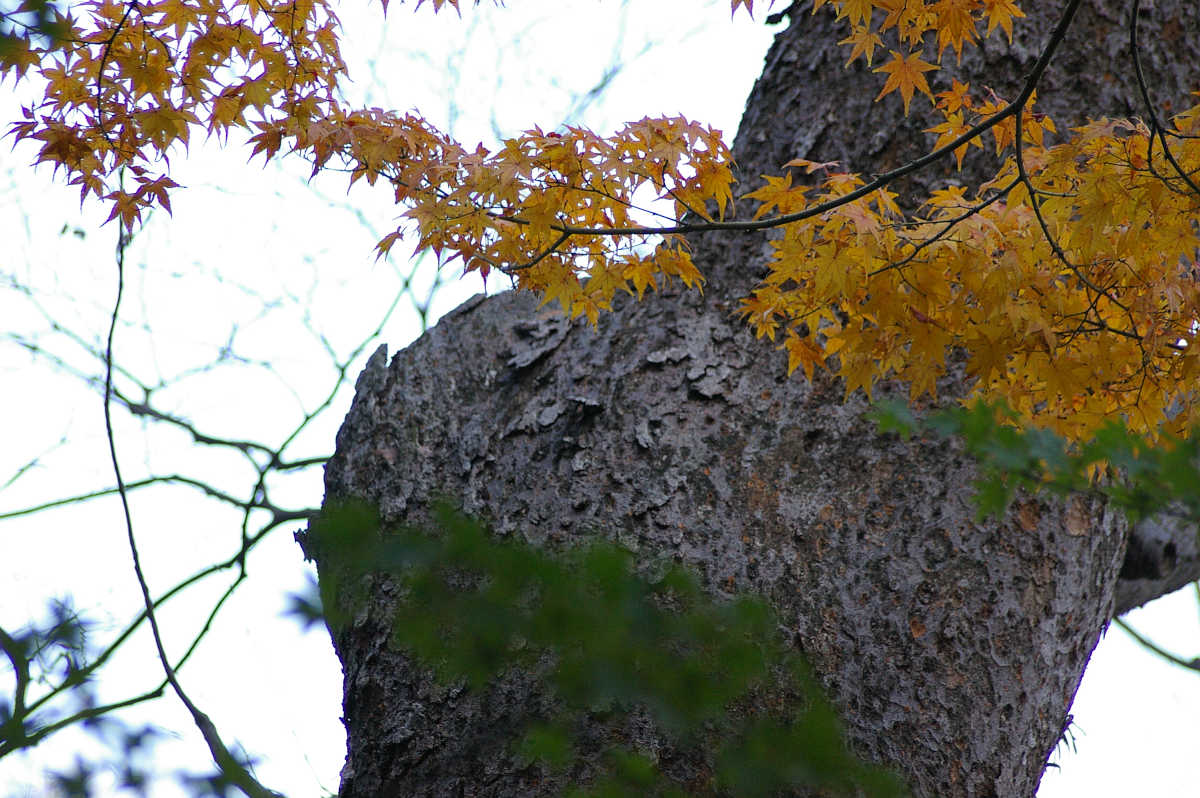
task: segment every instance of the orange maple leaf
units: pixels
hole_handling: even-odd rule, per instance
[[[971,109],[973,105],[973,101],[969,93],[969,83],[962,83],[956,77],[952,82],[952,88],[947,91],[940,92],[936,95],[938,100],[937,105],[947,115],[957,112],[964,108]]]

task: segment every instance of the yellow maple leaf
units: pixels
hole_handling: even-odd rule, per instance
[[[846,18],[853,26],[864,26],[869,22],[874,6],[872,0],[842,0],[838,4],[837,15],[839,19]]]
[[[761,203],[752,218],[757,219],[768,213],[773,209],[777,209],[781,213],[790,213],[804,207],[804,189],[799,187],[792,187],[792,174],[789,170],[782,177],[762,176],[767,183],[756,190],[743,195],[743,199],[755,199]]]
[[[1014,17],[1018,18],[1026,16],[1015,4],[1012,0],[983,0],[985,8],[985,13],[988,18],[987,34],[989,35],[998,26],[1004,30],[1011,44],[1013,34],[1012,21]]]
[[[865,56],[868,66],[872,65],[873,56],[875,49],[882,46],[882,40],[880,36],[865,26],[855,26],[851,35],[837,43],[841,45],[853,45],[850,56],[845,65],[848,66],[860,56]]]
[[[785,168],[797,167],[805,169],[806,174],[812,174],[819,170],[829,170],[839,165],[839,161],[818,162],[803,158],[796,158],[784,164]]]
[[[788,354],[788,372],[789,376],[799,367],[803,367],[807,379],[812,381],[815,365],[824,367],[825,355],[823,350],[807,338],[802,338],[794,332],[789,331],[788,336],[783,345]]]
[[[969,127],[963,120],[961,112],[947,113],[946,120],[937,125],[925,129],[926,132],[937,133],[938,137],[933,149],[938,149],[954,140],[967,131]],[[982,148],[977,136],[968,143],[955,148],[954,153],[957,163],[957,168],[961,171],[963,158],[970,144]]]
[[[961,63],[963,43],[974,43],[976,39],[976,18],[972,15],[978,0],[941,0],[934,7],[937,21],[938,59],[940,61],[947,46],[953,47]]]
[[[911,98],[917,90],[934,100],[933,96],[923,73],[939,69],[935,65],[922,61],[920,50],[905,56],[894,50],[890,50],[892,58],[888,63],[872,71],[887,73],[888,77],[883,88],[875,99],[877,101],[891,92],[899,89],[904,103],[904,114],[908,115]]]
[[[967,369],[968,373],[978,379],[981,387],[987,387],[994,374],[1003,375],[1007,370],[1007,359],[1012,350],[1011,342],[990,337],[986,329],[981,329],[978,334],[969,339],[968,344],[969,359]]]
[[[624,265],[621,276],[625,280],[632,283],[633,289],[626,287],[627,292],[632,293],[635,289],[639,301],[642,297],[646,288],[656,289],[654,277],[656,265],[653,259],[645,258],[635,255],[625,256],[623,261]]]

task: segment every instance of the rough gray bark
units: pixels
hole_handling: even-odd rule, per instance
[[[673,290],[622,303],[593,330],[512,292],[466,303],[389,363],[381,350],[365,369],[326,475],[327,499],[358,497],[377,503],[386,522],[420,523],[433,495],[448,494],[503,534],[557,545],[597,531],[652,557],[667,555],[695,566],[713,592],[752,590],[770,599],[843,715],[857,753],[899,769],[918,796],[1031,796],[1059,735],[1088,657],[1110,616],[1200,576],[1193,533],[1149,524],[1126,561],[1127,525],[1109,509],[1078,498],[1063,502],[1023,499],[1000,523],[976,523],[968,495],[973,467],[957,446],[941,441],[880,436],[862,416],[867,404],[828,376],[787,378],[785,356],[754,338],[729,314],[763,267],[763,238],[714,234],[695,239],[697,258],[710,280],[703,295]],[[564,782],[506,753],[507,732],[546,707],[527,679],[515,675],[482,694],[437,687],[387,644],[391,585],[379,578],[334,642],[344,667],[349,750],[342,796],[552,795]],[[899,121],[898,99],[873,104],[879,76],[847,69],[827,18],[804,11],[778,36],[749,102],[734,151],[745,176],[772,172],[790,158],[839,159],[856,170],[881,172],[926,147],[920,121]],[[1094,0],[1084,10],[1039,96],[1061,124],[1089,113],[1126,113],[1137,104],[1128,86],[1120,5]],[[1012,47],[989,42],[984,61],[965,57],[962,71],[1001,90],[1016,83],[1035,57],[1058,5],[1045,1]],[[587,779],[604,740],[631,741],[686,782],[704,777],[705,765],[665,746],[651,728],[597,726],[589,731],[597,743],[567,779]],[[1197,37],[1169,39],[1164,32],[1148,44],[1147,59],[1161,96],[1184,97],[1186,67],[1200,62]],[[1156,4],[1159,29],[1200,30],[1195,5],[1178,0]],[[913,191],[940,174],[908,182]],[[317,553],[322,571],[338,565]]]

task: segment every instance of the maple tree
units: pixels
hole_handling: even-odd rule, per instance
[[[27,108],[10,131],[40,147],[38,161],[62,169],[83,200],[106,203],[111,221],[132,229],[155,206],[170,211],[170,159],[192,143],[192,134],[246,139],[253,157],[301,156],[317,170],[344,170],[351,183],[384,186],[404,209],[405,222],[376,245],[385,254],[407,234],[447,265],[504,277],[595,323],[621,290],[640,297],[667,278],[702,287],[685,235],[705,231],[778,231],[768,277],[742,302],[741,314],[760,337],[776,341],[787,352],[789,371],[834,367],[849,393],[894,375],[909,384],[912,399],[933,392],[950,350],[963,348],[977,389],[1074,438],[1084,438],[1116,416],[1143,433],[1183,432],[1197,421],[1192,392],[1196,306],[1196,107],[1162,120],[1147,97],[1145,121],[1101,119],[1061,135],[1051,119],[1034,110],[1037,84],[1080,3],[1071,2],[1023,89],[1008,100],[957,81],[938,87],[938,66],[948,51],[960,56],[990,34],[1011,37],[1023,12],[1007,0],[845,2],[814,0],[814,12],[828,5],[845,24],[849,63],[862,60],[880,74],[878,99],[898,94],[906,113],[928,101],[935,115],[930,155],[880,176],[839,172],[840,165],[795,158],[748,191],[736,190],[730,152],[719,131],[679,118],[643,118],[606,137],[582,128],[528,131],[493,150],[465,147],[414,113],[344,107],[335,90],[346,69],[338,53],[337,18],[326,2],[175,2],[82,2],[54,8],[49,27],[20,21],[34,3],[7,14],[0,68],[17,79],[42,81],[45,100]],[[986,149],[1001,161],[992,179],[970,189],[953,184],[932,192],[921,206],[892,192],[892,183],[951,155],[960,168],[970,149]],[[753,0],[733,0],[733,13],[755,11]],[[734,215],[734,206],[754,203],[750,219]],[[1130,17],[1135,56],[1137,3]]]
[[[327,2],[120,2],[97,0],[53,9],[54,38],[16,27],[0,59],[3,75],[43,81],[45,97],[10,127],[15,138],[39,143],[38,160],[62,169],[81,195],[110,205],[110,219],[132,228],[155,205],[170,211],[169,157],[197,131],[223,139],[243,131],[254,155],[296,154],[319,169],[346,169],[350,182],[387,185],[404,211],[404,222],[376,245],[385,254],[405,235],[464,271],[504,275],[594,322],[621,289],[641,296],[659,277],[702,285],[683,235],[704,230],[781,230],[768,277],[742,302],[741,313],[759,336],[781,341],[791,370],[835,366],[849,393],[893,375],[911,385],[911,398],[933,393],[951,348],[965,349],[977,390],[1073,438],[1084,438],[1108,419],[1122,416],[1134,430],[1183,432],[1200,420],[1192,387],[1200,367],[1194,340],[1200,300],[1196,270],[1200,105],[1161,120],[1148,98],[1144,120],[1097,119],[1059,138],[1053,119],[1034,110],[1037,83],[1080,4],[1070,3],[1020,95],[1007,100],[957,81],[936,94],[928,81],[949,51],[958,56],[988,35],[1011,36],[1023,13],[1012,1],[814,0],[813,12],[829,5],[844,22],[850,63],[861,57],[885,78],[877,99],[898,92],[907,114],[919,94],[942,120],[927,129],[937,138],[927,158],[871,178],[798,157],[741,198],[758,204],[750,220],[731,218],[735,191],[730,152],[718,130],[677,117],[644,118],[606,137],[582,128],[528,131],[493,150],[458,143],[416,114],[345,107],[335,94],[346,69],[338,50],[338,19]],[[991,179],[976,187],[950,185],[932,192],[913,213],[902,211],[890,183],[952,154],[960,168],[968,149],[987,145],[1003,160]],[[754,12],[753,0],[732,0],[732,11]],[[1136,60],[1137,3],[1130,28]]]

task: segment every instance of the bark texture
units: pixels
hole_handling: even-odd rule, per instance
[[[448,494],[503,534],[556,545],[599,531],[650,557],[670,556],[696,567],[714,593],[751,590],[769,598],[841,711],[857,753],[900,770],[918,796],[1031,796],[1059,735],[1089,655],[1110,616],[1185,583],[1200,573],[1193,533],[1159,524],[1133,531],[1135,559],[1125,556],[1131,529],[1109,509],[1086,501],[1023,500],[999,523],[977,524],[969,498],[972,465],[952,443],[880,436],[863,416],[867,403],[824,374],[812,383],[785,375],[786,358],[729,315],[761,270],[766,247],[761,236],[711,235],[695,239],[697,259],[710,280],[703,295],[671,290],[619,304],[593,331],[519,293],[472,299],[391,360],[378,351],[364,372],[326,475],[327,500],[354,496],[377,503],[386,522],[420,523],[433,495]],[[387,644],[392,586],[380,577],[334,640],[345,670],[345,716],[350,743],[341,796],[553,795],[565,782],[507,753],[510,731],[547,708],[529,678],[516,675],[479,694],[439,687]],[[748,190],[790,158],[839,159],[854,169],[879,173],[920,153],[929,144],[919,120],[901,120],[898,97],[873,105],[879,76],[847,69],[829,18],[802,11],[779,33],[748,105],[734,149]],[[1133,111],[1122,4],[1090,0],[1038,96],[1063,125],[1090,114]],[[1158,3],[1146,34],[1152,86],[1179,104],[1187,88],[1185,73],[1200,61],[1200,37],[1164,33],[1200,30],[1200,10],[1181,0]],[[1041,2],[1013,45],[990,41],[982,57],[964,58],[961,72],[1002,92],[1014,86],[1036,58],[1059,4]],[[589,729],[595,743],[567,779],[587,779],[604,741],[633,742],[686,783],[704,779],[707,765],[665,745],[653,729],[635,724]],[[947,171],[906,183],[913,193]],[[947,395],[958,389],[953,374],[940,386]],[[322,570],[338,565],[314,551]]]

